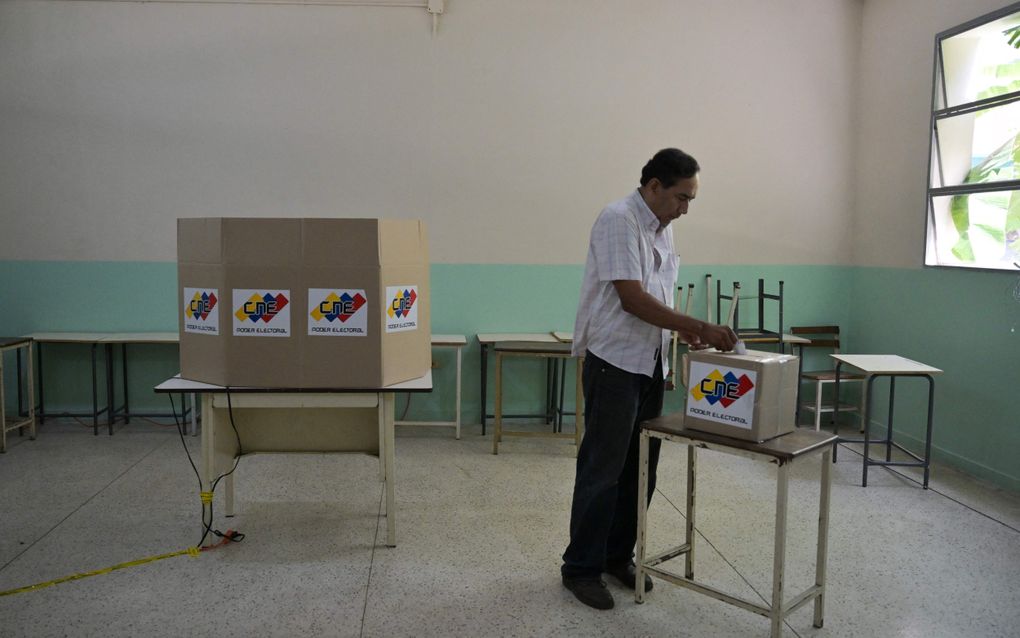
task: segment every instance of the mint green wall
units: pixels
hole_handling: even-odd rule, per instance
[[[945,373],[935,378],[935,421],[932,446],[935,458],[947,461],[975,475],[1020,491],[1020,410],[1016,401],[1020,395],[1020,301],[1012,295],[1020,282],[1020,273],[939,269],[858,268],[854,271],[850,331],[855,352],[894,353],[940,368]],[[923,412],[926,408],[926,384],[921,381],[897,381],[894,428],[914,437],[915,448],[923,441]],[[885,382],[876,381],[876,409],[881,423],[885,422],[888,391]]]
[[[753,294],[758,276],[765,278],[767,291],[774,292],[780,279],[785,281],[785,326],[836,322],[844,327],[846,352],[897,353],[947,370],[936,382],[935,456],[1006,487],[1020,489],[1015,449],[1020,449],[1020,431],[1015,400],[1020,373],[1020,304],[1010,296],[1019,276],[1005,273],[812,266],[692,266],[681,266],[680,281],[697,284],[691,314],[705,316],[704,274],[710,272],[728,288],[735,279],[741,281],[746,294]],[[0,261],[0,282],[5,310],[0,319],[0,334],[21,334],[34,331],[176,331],[176,269],[174,263]],[[435,333],[461,333],[469,338],[464,354],[462,411],[465,423],[477,423],[479,411],[479,351],[474,335],[480,332],[540,332],[572,329],[582,269],[581,265],[510,265],[436,264],[432,266],[432,328]],[[89,352],[84,346],[51,346],[46,361],[47,405],[54,409],[81,410],[90,403]],[[176,372],[175,349],[141,345],[132,351],[132,403],[161,410],[168,406],[167,398],[152,394],[151,385]],[[535,361],[509,361],[506,370],[507,410],[532,412],[541,404],[543,367]],[[412,398],[407,418],[448,418],[452,415],[454,366],[451,354],[437,353],[436,392]],[[897,426],[916,438],[921,431],[921,386],[901,381],[897,389]],[[668,395],[667,410],[679,409],[679,394]],[[753,302],[746,302],[746,321],[756,321]],[[568,380],[567,402],[570,407],[572,385]],[[13,393],[12,379],[7,375],[8,393]]]

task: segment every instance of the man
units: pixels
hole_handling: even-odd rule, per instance
[[[584,356],[583,387],[585,402],[585,431],[577,461],[570,526],[570,542],[564,554],[561,572],[564,585],[583,603],[598,609],[612,609],[614,601],[601,576],[604,571],[632,590],[635,585],[633,551],[636,540],[639,423],[661,415],[669,335],[674,329],[691,348],[714,346],[722,350],[733,349],[737,337],[729,327],[710,324],[672,310],[678,263],[669,223],[685,214],[697,194],[699,166],[694,158],[675,148],[660,150],[643,168],[639,188],[628,196],[605,207],[593,226],[574,332],[573,356]],[[654,490],[660,440],[651,440],[649,459],[649,500]],[[646,590],[652,589],[650,579],[646,577]]]

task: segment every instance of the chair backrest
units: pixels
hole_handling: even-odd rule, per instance
[[[840,342],[839,337],[840,329],[838,325],[825,325],[821,326],[808,326],[790,327],[791,334],[809,339],[810,343],[802,344],[804,348],[823,348],[830,349],[834,355],[840,353]]]

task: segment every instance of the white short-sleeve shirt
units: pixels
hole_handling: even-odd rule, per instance
[[[644,290],[669,307],[673,308],[673,293],[677,279],[678,258],[674,249],[672,230],[669,226],[660,230],[660,222],[637,191],[630,195],[603,208],[592,229],[586,265],[574,329],[573,354],[580,357],[587,350],[613,365],[629,372],[653,376],[657,358],[668,350],[669,332],[646,322],[623,310],[620,298],[613,284],[614,280],[639,280]],[[668,357],[661,356],[663,378],[668,374]]]

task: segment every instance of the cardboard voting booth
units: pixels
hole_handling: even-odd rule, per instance
[[[749,350],[745,354],[723,353],[715,350],[691,351],[686,358],[688,386],[684,422],[684,427],[745,440],[762,441],[793,431],[795,427],[799,365],[797,356]]]
[[[221,385],[284,388],[376,388],[420,377],[430,369],[429,263],[425,225],[418,220],[344,219],[194,218],[178,220],[178,284],[181,374],[183,378]]]

